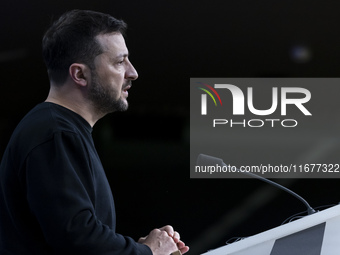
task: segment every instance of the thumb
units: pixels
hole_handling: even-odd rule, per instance
[[[138,243],[144,243],[147,237],[148,236],[144,237],[140,237],[138,240]]]

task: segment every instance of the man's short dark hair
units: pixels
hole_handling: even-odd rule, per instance
[[[96,35],[116,32],[124,35],[127,26],[125,22],[117,19],[107,14],[85,10],[72,10],[64,14],[56,21],[52,25],[47,31],[43,37],[42,46],[43,57],[48,70],[49,78],[57,84],[61,84],[65,82],[68,75],[68,69],[72,63],[83,63],[93,68],[93,61],[96,56],[102,53],[101,47],[95,39]]]

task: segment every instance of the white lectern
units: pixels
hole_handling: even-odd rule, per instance
[[[300,219],[258,234],[228,245],[204,253],[204,255],[340,255],[340,205],[337,205],[328,209],[318,212]]]

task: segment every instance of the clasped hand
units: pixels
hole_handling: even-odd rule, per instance
[[[168,225],[161,228],[152,230],[149,234],[149,235],[145,237],[141,237],[138,241],[138,242],[146,245],[149,246],[153,253],[153,255],[168,255],[178,250],[180,250],[182,254],[186,253],[189,249],[189,247],[185,245],[185,243],[184,242],[180,240],[180,236],[178,232],[174,231],[173,227]]]

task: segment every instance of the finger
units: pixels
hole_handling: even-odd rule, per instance
[[[182,254],[184,254],[189,251],[189,247],[187,246],[182,247],[184,248],[178,249],[180,250]]]
[[[145,237],[141,237],[138,239],[138,243],[142,243],[146,240],[147,236]]]
[[[185,245],[186,244],[182,241],[180,241],[177,243],[177,247],[179,251],[180,250],[182,254],[183,254],[189,251],[189,247]]]
[[[180,234],[176,231],[174,231],[173,240],[174,238],[175,243],[178,243],[180,240]]]
[[[181,241],[177,242],[176,244],[179,250],[180,249],[182,248],[185,247],[185,243]]]
[[[172,226],[168,225],[165,226],[159,229],[167,232],[169,236],[173,237],[174,233],[174,230]]]

